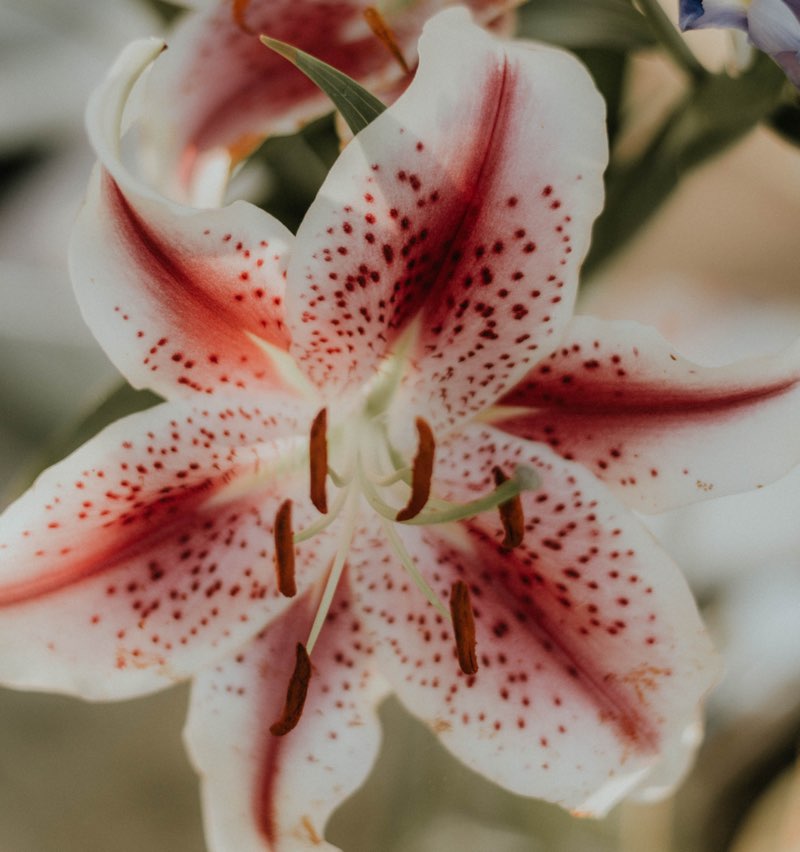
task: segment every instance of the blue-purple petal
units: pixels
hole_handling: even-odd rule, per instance
[[[750,39],[755,46],[772,56],[777,60],[784,54],[796,55],[800,47],[800,21],[796,14],[798,4],[795,0],[793,9],[785,0],[753,0],[748,13],[748,28]]]
[[[749,3],[739,0],[679,0],[679,21],[682,31],[711,27],[740,29],[748,33],[750,42],[757,48],[771,56],[781,67],[790,81],[800,89],[800,0],[753,0]]]
[[[682,30],[698,29],[710,27],[735,28],[747,31],[747,5],[739,0],[680,0],[679,13],[679,23]]]

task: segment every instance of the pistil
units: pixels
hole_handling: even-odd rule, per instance
[[[327,580],[321,601],[311,628],[306,648],[310,655],[324,624],[344,568],[357,522],[359,495],[356,489],[350,487],[347,492],[344,525],[338,547]]]

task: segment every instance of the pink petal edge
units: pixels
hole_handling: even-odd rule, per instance
[[[356,600],[375,642],[379,667],[410,711],[424,719],[462,761],[488,778],[517,793],[543,798],[584,813],[601,814],[658,769],[663,757],[679,747],[683,733],[718,674],[718,665],[690,592],[678,570],[638,521],[584,469],[561,459],[546,448],[488,429],[473,429],[439,449],[435,480],[439,495],[464,500],[491,489],[491,466],[497,462],[510,473],[518,462],[529,465],[541,475],[542,488],[523,496],[526,529],[524,545],[508,553],[501,546],[502,530],[498,519],[488,514],[454,526],[401,529],[405,545],[436,592],[446,601],[453,581],[463,578],[470,587],[477,631],[478,673],[469,677],[459,670],[450,625],[428,605],[401,571],[381,535],[356,541],[350,563]],[[376,552],[384,554],[376,571]]]
[[[546,444],[566,458],[581,462],[632,508],[653,513],[697,500],[758,488],[782,476],[800,461],[800,432],[792,426],[800,395],[800,343],[779,355],[749,359],[723,367],[702,367],[680,356],[654,329],[631,322],[609,322],[583,316],[574,319],[558,349],[537,365],[486,417],[505,431]]]
[[[277,508],[286,497],[294,497],[296,524],[305,525],[318,516],[308,500],[307,473],[283,468],[283,459],[305,419],[290,400],[283,400],[281,417],[266,415],[259,409],[198,408],[167,403],[116,422],[60,463],[43,473],[33,487],[0,516],[0,645],[0,681],[16,687],[60,691],[97,699],[124,698],[162,688],[186,677],[242,643],[288,606],[276,589],[272,529]],[[298,554],[297,583],[301,590],[314,579],[336,542],[323,533]]]

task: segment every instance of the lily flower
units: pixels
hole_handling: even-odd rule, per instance
[[[270,135],[296,132],[303,124],[332,110],[329,101],[301,72],[259,43],[260,33],[295,46],[341,70],[372,90],[396,90],[400,82],[410,77],[417,62],[416,44],[425,21],[440,9],[453,4],[451,0],[216,0],[188,15],[177,25],[164,58],[154,67],[148,94],[147,139],[152,147],[150,158],[154,164],[154,181],[177,199],[216,205],[231,168]],[[485,25],[503,25],[509,13],[522,0],[465,0],[478,22]]]
[[[745,32],[754,46],[768,54],[779,64],[794,85],[800,87],[800,9],[796,0],[680,0],[680,26],[682,30],[716,27],[736,29]]]
[[[187,732],[189,748],[200,773],[211,849],[255,850],[318,847],[330,812],[365,778],[379,745],[376,705],[389,688],[468,765],[510,790],[598,814],[652,776],[661,787],[677,779],[701,701],[717,677],[716,661],[686,583],[625,503],[651,509],[761,484],[800,460],[800,443],[788,415],[797,406],[798,352],[713,371],[686,362],[652,331],[572,316],[578,272],[601,201],[606,156],[603,102],[580,62],[556,49],[494,39],[458,8],[433,17],[421,37],[419,69],[407,92],[345,147],[295,236],[268,214],[244,202],[201,211],[170,202],[141,181],[122,161],[121,120],[131,88],[163,48],[160,42],[137,42],[125,51],[89,104],[88,127],[100,161],[72,239],[71,271],[83,315],[114,363],[134,385],[161,393],[167,402],[118,422],[50,469],[0,519],[0,679],[10,685],[112,700],[145,693],[197,674]]]

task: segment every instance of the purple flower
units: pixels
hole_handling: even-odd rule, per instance
[[[800,87],[800,0],[709,0],[680,0],[680,25],[682,30],[718,27],[739,29],[747,33],[750,41],[753,45],[771,56],[782,68],[794,85]]]

